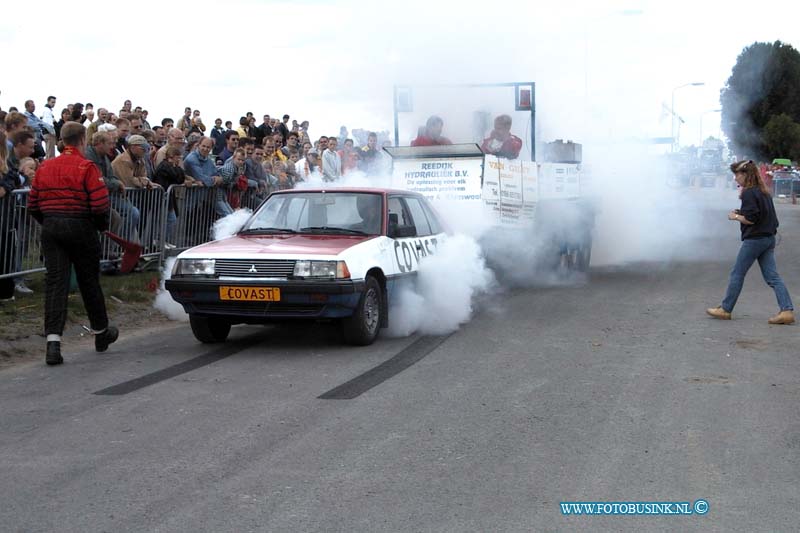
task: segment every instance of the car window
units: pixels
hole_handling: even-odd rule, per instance
[[[390,222],[394,217],[391,215],[396,215],[398,225],[405,226],[412,224],[407,212],[404,208],[400,198],[395,196],[396,197],[389,197],[388,202],[388,211]]]
[[[436,214],[433,209],[427,201],[423,200],[421,203],[426,214],[429,222],[432,234],[438,234],[443,232],[442,227]]]
[[[405,197],[404,199],[416,227],[418,236],[426,236],[431,235],[432,232],[425,213],[419,199],[414,197]]]

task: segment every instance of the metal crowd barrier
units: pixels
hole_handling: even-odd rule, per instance
[[[30,189],[19,189],[5,195],[0,201],[0,278],[14,277],[44,270],[44,265],[40,241],[41,227],[37,222],[27,215],[27,196]]]
[[[124,193],[114,193],[109,196],[112,209],[111,219],[109,230],[124,239],[143,245],[142,256],[147,257],[161,256],[164,242],[160,240],[160,227],[166,223],[166,212],[165,193],[162,188],[144,189],[126,188]],[[118,260],[122,254],[120,247],[113,241],[103,234],[101,240],[101,261],[112,262]]]
[[[211,240],[211,232],[214,222],[221,217],[216,212],[217,189],[205,187],[189,187],[172,185],[167,191],[159,188],[147,189],[126,189],[124,195],[119,193],[110,195],[112,209],[110,231],[127,240],[141,244],[143,248],[142,256],[157,259],[160,266],[165,257]],[[19,189],[0,199],[0,278],[14,277],[45,270],[40,240],[41,226],[27,214],[26,203],[29,189]],[[101,264],[112,265],[120,262],[123,251],[117,243],[102,233],[101,238]],[[240,207],[255,210],[267,195],[252,189],[238,192]],[[175,211],[170,206],[169,196],[174,196]]]

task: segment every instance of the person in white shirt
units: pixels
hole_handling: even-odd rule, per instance
[[[323,181],[336,181],[342,176],[342,167],[341,158],[336,150],[337,146],[337,138],[333,136],[328,139],[327,149],[322,153],[322,165]]]
[[[56,96],[48,96],[47,101],[41,116],[42,121],[45,125],[47,132],[44,137],[44,140],[46,144],[46,158],[50,158],[55,157],[55,151],[57,140],[55,133],[54,125],[56,121],[54,116],[53,109],[56,103]]]

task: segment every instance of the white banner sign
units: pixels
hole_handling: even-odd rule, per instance
[[[419,192],[431,200],[481,200],[481,177],[483,170],[483,158],[470,158],[414,159],[395,159],[392,180],[392,187]]]

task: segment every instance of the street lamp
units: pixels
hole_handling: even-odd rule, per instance
[[[702,147],[703,143],[703,118],[705,114],[721,112],[723,110],[719,109],[711,109],[713,110],[708,110],[704,112],[700,115],[700,139],[699,146]]]
[[[701,86],[705,85],[704,82],[691,82],[676,87],[672,89],[671,112],[672,110],[671,131],[671,137],[673,141],[673,152],[676,144],[675,137],[675,106],[674,107],[675,99],[675,92],[680,89],[691,86]]]

